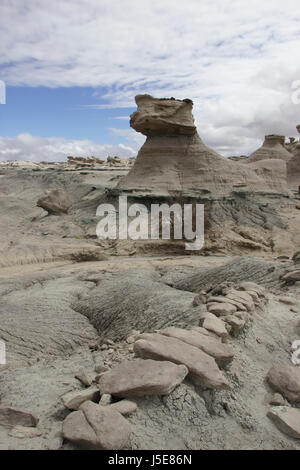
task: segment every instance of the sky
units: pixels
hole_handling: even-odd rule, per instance
[[[300,123],[300,104],[293,103],[293,83],[300,82],[300,0],[184,0],[51,0],[0,0],[0,102],[2,81],[6,86],[6,104],[0,104],[0,160],[62,161],[69,155],[106,157],[111,154],[126,157],[135,156],[145,138],[129,127],[129,116],[136,108],[134,98],[137,93],[148,93],[156,97],[189,98],[193,100],[195,120],[200,136],[206,144],[225,156],[248,154],[260,146],[265,134],[278,133],[288,136],[297,136],[296,125]]]

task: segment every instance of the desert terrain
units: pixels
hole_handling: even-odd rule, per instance
[[[136,159],[104,162],[70,159],[65,163],[2,162],[0,168],[0,338],[6,345],[6,364],[0,365],[0,449],[70,450],[75,449],[176,449],[193,450],[216,449],[300,450],[300,356],[299,351],[300,325],[300,196],[298,192],[299,148],[289,145],[279,136],[267,136],[262,149],[248,158],[228,159],[207,148],[197,134],[190,100],[161,100],[139,94],[136,113],[131,116],[131,126],[148,137]],[[112,202],[121,193],[146,205],[158,200],[178,201],[178,196],[205,205],[205,245],[199,252],[185,252],[182,242],[174,240],[101,240],[96,236],[97,208],[102,202]]]

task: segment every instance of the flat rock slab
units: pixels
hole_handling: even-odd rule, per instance
[[[195,384],[205,388],[228,389],[230,388],[228,381],[220,370],[215,360],[210,356],[196,347],[175,338],[169,337],[159,334],[141,334],[134,345],[134,352],[141,357],[174,362],[176,364],[184,364],[189,371],[189,375]]]
[[[209,312],[204,312],[206,313],[202,314],[199,320],[199,325],[211,332],[222,338],[226,338],[229,334],[226,328],[226,323],[225,325],[224,321],[217,317],[213,314]]]
[[[130,425],[122,415],[108,406],[102,406],[88,401],[81,405],[80,410],[73,412],[67,416],[63,423],[63,435],[65,439],[82,448],[96,450],[119,450],[124,448],[131,434],[131,429]]]
[[[300,368],[293,366],[287,364],[283,365],[278,364],[273,366],[269,371],[267,375],[267,381],[276,391],[280,393],[292,403],[300,403]]]
[[[16,426],[18,425],[26,427],[34,427],[39,423],[39,418],[31,413],[26,411],[8,407],[0,407],[0,425],[12,427],[10,426]]]
[[[97,386],[93,386],[83,390],[77,390],[70,392],[69,392],[63,396],[62,395],[62,400],[65,407],[71,410],[78,410],[82,403],[86,401],[99,401],[100,397],[100,393],[98,388]]]
[[[286,406],[278,406],[271,409],[266,415],[272,420],[279,430],[291,437],[298,439],[300,439],[300,409],[298,409]]]
[[[219,366],[223,366],[227,364],[233,360],[234,354],[233,350],[227,345],[214,338],[211,336],[202,334],[200,331],[192,330],[187,330],[175,327],[169,327],[162,330],[158,331],[158,333],[170,337],[176,338],[186,343],[196,347],[200,349],[209,355],[213,357]]]
[[[99,380],[99,387],[101,395],[107,393],[117,397],[140,397],[150,395],[166,395],[172,392],[184,379],[188,373],[188,369],[183,365],[177,365],[172,362],[162,362],[149,359],[147,360],[139,359],[132,361],[125,361],[119,364],[109,371],[103,374]]]
[[[207,306],[207,310],[217,316],[225,316],[233,313],[237,311],[237,306],[229,303],[223,302],[215,302],[213,303],[208,303]]]

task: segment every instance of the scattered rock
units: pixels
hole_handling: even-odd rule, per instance
[[[162,362],[151,360],[145,360],[140,359],[132,361],[125,361],[119,364],[112,369],[101,376],[99,382],[99,386],[101,394],[108,393],[114,396],[121,397],[135,397],[150,395],[168,395],[177,386],[182,382],[188,373],[188,369],[183,365],[176,365],[171,362]]]
[[[279,406],[281,406],[285,405],[285,400],[283,396],[279,393],[274,393],[271,398],[269,402],[270,405]]]
[[[217,316],[224,316],[229,315],[237,311],[237,306],[229,303],[221,302],[216,302],[214,303],[207,303],[207,310]]]
[[[124,399],[109,405],[110,408],[117,411],[121,414],[125,416],[126,416],[133,413],[137,409],[137,405],[134,401],[130,400]]]
[[[274,389],[279,392],[291,402],[294,403],[300,403],[300,369],[295,366],[287,365],[282,365],[278,364],[273,366],[269,371],[267,375],[267,380]]]
[[[62,447],[63,441],[63,436],[59,433],[60,434],[53,437],[53,438],[48,441],[47,445],[47,449],[50,450],[54,450],[52,451],[58,450]]]
[[[298,439],[300,439],[300,409],[298,409],[286,406],[280,406],[271,409],[266,415],[272,420],[279,430],[291,437]]]
[[[281,279],[287,282],[295,282],[300,280],[300,270],[297,270],[286,273]]]
[[[72,202],[64,190],[60,189],[55,189],[46,191],[45,195],[40,198],[37,202],[37,206],[42,208],[51,214],[56,214],[67,213],[72,204]]]
[[[29,427],[18,425],[11,429],[8,433],[9,435],[13,437],[20,438],[31,438],[38,437],[42,435],[42,431],[34,427]]]
[[[62,395],[62,400],[65,407],[71,410],[78,410],[82,403],[89,400],[92,401],[99,401],[100,397],[100,393],[98,388],[95,386],[93,386],[83,390],[77,390],[69,392],[63,396]]]
[[[130,425],[122,415],[108,406],[100,406],[90,401],[88,401],[81,405],[80,410],[73,412],[67,416],[63,423],[63,432],[64,438],[76,445],[85,449],[104,450],[119,450],[124,448],[131,434],[131,429]]]
[[[75,374],[75,378],[79,380],[82,384],[88,387],[91,386],[92,382],[92,380],[88,377],[83,369],[82,369],[77,373]]]
[[[25,427],[34,427],[39,423],[39,418],[29,412],[13,408],[7,407],[0,407],[0,425],[7,426],[12,427],[10,426],[15,426],[19,425]]]
[[[206,312],[200,317],[199,321],[199,325],[208,330],[214,333],[218,336],[222,338],[226,338],[228,335],[228,331],[227,331],[225,323],[210,312]]]
[[[168,327],[168,328],[158,331],[158,333],[171,337],[176,338],[186,343],[196,347],[200,349],[214,358],[219,366],[224,366],[232,361],[234,354],[233,350],[227,345],[219,341],[211,336],[202,334],[201,332],[197,331],[190,330],[190,331],[179,328],[173,327]]]
[[[111,404],[112,398],[113,397],[109,394],[106,393],[102,395],[100,400],[99,404],[103,406],[107,406],[107,405]]]
[[[175,338],[164,336],[160,334],[142,334],[134,345],[134,350],[136,354],[144,358],[150,358],[158,360],[163,360],[185,365],[189,371],[189,375],[195,384],[207,388],[215,388],[226,389],[230,388],[228,381],[218,367],[214,359],[210,356],[199,349],[183,342]]]
[[[278,298],[278,302],[279,301],[288,305],[297,305],[298,303],[298,301],[290,297],[284,296],[282,296]]]
[[[106,372],[110,369],[108,367],[103,364],[99,364],[97,365],[96,365],[94,369],[96,373],[97,373],[101,374],[100,373]]]
[[[227,315],[223,320],[231,326],[231,334],[234,336],[238,336],[238,335],[245,326],[246,322],[247,321],[242,318],[241,318],[236,315]],[[239,313],[241,312],[237,312],[235,313]]]

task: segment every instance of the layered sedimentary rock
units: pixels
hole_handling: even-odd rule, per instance
[[[268,187],[275,192],[279,190],[284,193],[286,191],[287,179],[287,165],[291,162],[287,163],[283,160],[277,159],[265,159],[248,163],[249,165],[255,172],[258,176],[264,179]]]
[[[287,179],[289,187],[297,189],[300,185],[300,143],[298,143],[295,147],[293,157],[288,161],[287,166]]]
[[[250,155],[246,162],[246,163],[250,163],[268,159],[275,159],[282,160],[287,162],[291,157],[290,153],[285,147],[285,136],[281,135],[271,134],[273,135],[266,135],[263,145],[260,148]]]
[[[225,196],[240,190],[252,192],[284,192],[284,182],[277,178],[271,181],[269,177],[265,180],[263,171],[257,172],[245,165],[228,160],[206,146],[198,135],[192,114],[192,108],[193,104],[191,100],[159,99],[154,98],[149,95],[137,95],[136,100],[138,108],[131,116],[130,124],[133,129],[147,136],[147,140],[140,150],[135,163],[128,175],[120,181],[118,188],[126,192],[161,195],[170,195],[178,193],[182,196],[201,197],[202,195]],[[290,157],[290,153],[281,146],[283,151]]]

